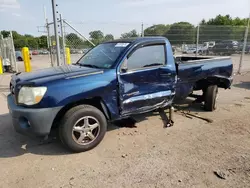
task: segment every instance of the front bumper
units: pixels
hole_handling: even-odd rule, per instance
[[[57,114],[60,110],[63,107],[45,108],[37,108],[39,109],[31,108],[27,108],[19,106],[18,107],[15,103],[12,95],[8,95],[7,99],[9,111],[12,118],[12,122],[14,127],[16,131],[22,134],[25,134],[35,136],[45,136],[49,134],[54,120]]]

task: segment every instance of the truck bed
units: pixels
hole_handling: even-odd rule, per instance
[[[176,89],[176,99],[186,98],[188,94],[192,93],[193,90],[198,90],[202,89],[202,85],[201,85],[203,80],[207,80],[209,78],[216,78],[221,79],[221,83],[217,86],[227,89],[231,83],[226,82],[230,82],[233,69],[232,61],[230,57],[206,57],[184,56],[175,56],[176,64],[176,69],[178,77]]]

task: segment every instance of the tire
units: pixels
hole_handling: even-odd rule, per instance
[[[93,106],[87,105],[80,105],[75,107],[74,107],[67,112],[64,116],[61,121],[61,125],[59,127],[59,134],[61,142],[69,149],[74,152],[84,152],[90,150],[95,147],[101,142],[105,135],[107,128],[107,123],[106,119],[104,115],[100,110]],[[96,124],[98,124],[98,127],[94,128]],[[89,142],[84,143],[88,140]]]
[[[218,91],[218,86],[216,85],[212,85],[208,86],[208,87],[205,92],[205,104],[204,106],[206,111],[214,111],[216,108],[216,103]]]
[[[19,56],[17,59],[19,60],[17,61],[22,61],[23,60],[22,57]]]

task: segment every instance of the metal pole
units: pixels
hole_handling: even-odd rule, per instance
[[[52,54],[51,48],[50,33],[49,28],[47,15],[46,12],[46,8],[44,5],[44,12],[45,26],[47,30],[47,49],[49,52],[49,57],[52,68],[53,67],[53,63]]]
[[[77,30],[72,26],[65,20],[63,20],[64,22],[65,23],[71,28],[78,34],[83,38],[89,42],[89,43],[95,47],[95,44],[89,40],[84,36]]]
[[[199,24],[197,28],[197,32],[196,45],[196,58],[198,56],[198,52],[199,38],[199,34],[200,26]]]
[[[63,57],[64,65],[66,65],[66,61],[65,46],[65,39],[64,35],[63,26],[64,23],[62,18],[62,14],[60,14],[60,20],[61,32],[62,42],[62,46],[63,50],[62,48],[63,53]]]
[[[45,26],[47,30],[47,46],[49,49],[49,39],[48,26],[48,20],[46,12],[46,8],[44,5],[44,16],[45,22]]]
[[[57,61],[57,65],[60,66],[60,48],[59,39],[57,27],[56,11],[55,8],[55,0],[51,0],[52,4],[53,19],[54,25],[54,32],[56,40],[56,49]]]
[[[240,58],[239,66],[238,71],[238,72],[236,73],[241,74],[242,64],[245,53],[245,51],[247,43],[248,34],[250,22],[250,13],[249,16],[247,26],[245,31],[244,42],[242,52]]]
[[[144,25],[142,21],[141,28],[141,37],[144,37]]]
[[[16,58],[15,52],[15,48],[13,38],[12,31],[10,31],[11,42],[13,55],[13,59],[14,63],[15,71],[18,72],[18,68]]]

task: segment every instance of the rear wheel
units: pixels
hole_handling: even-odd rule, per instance
[[[98,109],[92,106],[88,105],[81,105],[73,108],[68,111],[63,118],[61,122],[63,122],[59,128],[59,132],[60,138],[63,144],[71,150],[75,152],[83,152],[91,149],[97,146],[102,140],[106,132],[107,128],[107,122],[105,117],[102,112]]]
[[[217,103],[216,105],[217,101],[218,87],[217,85],[211,85],[205,90],[205,94],[204,98],[205,102],[205,106],[204,106],[206,111],[214,111],[217,107]]]

